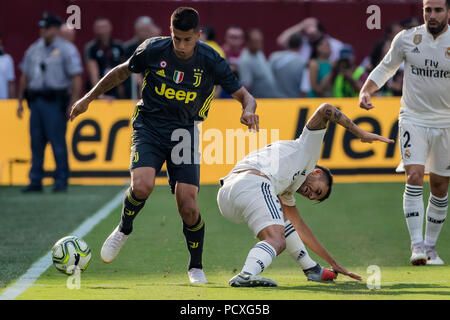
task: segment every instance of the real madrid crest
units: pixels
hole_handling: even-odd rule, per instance
[[[445,53],[446,58],[449,58],[450,60],[450,47],[448,47]]]
[[[413,39],[414,44],[417,45],[421,43],[422,39],[422,34],[416,34]]]

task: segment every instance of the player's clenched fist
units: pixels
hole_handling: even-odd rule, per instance
[[[371,102],[370,95],[371,94],[367,93],[364,92],[359,95],[359,101],[360,107],[364,109],[369,110],[373,108],[375,108],[374,107]]]
[[[70,119],[71,121],[80,114],[84,113],[88,108],[90,101],[84,97],[83,98],[74,103],[74,104],[71,109],[70,115]]]

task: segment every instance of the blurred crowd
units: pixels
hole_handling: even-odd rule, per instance
[[[274,40],[281,49],[266,56],[263,52],[265,39],[261,30],[256,28],[245,30],[237,25],[230,25],[226,30],[223,41],[218,42],[214,26],[203,26],[201,39],[212,47],[224,58],[228,60],[232,69],[252,95],[257,98],[335,97],[355,97],[370,72],[381,60],[388,51],[395,35],[402,30],[411,28],[422,24],[418,18],[412,18],[393,24],[386,28],[384,37],[375,43],[370,53],[360,62],[355,61],[355,53],[352,44],[343,42],[329,35],[318,19],[310,16],[284,31]],[[126,41],[112,38],[113,24],[107,17],[97,17],[93,24],[94,39],[84,45],[84,53],[79,53],[83,64],[84,79],[83,90],[88,91],[111,69],[128,59],[145,39],[161,35],[161,29],[151,17],[143,16],[136,19],[134,26],[134,37]],[[15,86],[14,62],[2,43],[2,37],[0,33],[0,99],[14,98],[18,96]],[[112,89],[100,98],[106,99],[139,99],[142,76],[133,76],[117,88]],[[402,67],[397,73],[378,94],[388,96],[400,96],[402,89]],[[61,22],[56,36],[74,44],[77,31]],[[216,97],[225,98],[230,97],[219,88],[216,92]]]

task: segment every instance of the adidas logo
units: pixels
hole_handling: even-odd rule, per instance
[[[417,48],[419,47],[416,47],[410,52],[415,53],[420,53],[419,49]]]
[[[446,170],[450,170],[450,164],[446,169]]]
[[[160,70],[155,73],[160,76],[165,77],[165,73],[164,69],[162,69]]]

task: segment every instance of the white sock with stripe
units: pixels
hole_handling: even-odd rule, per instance
[[[250,250],[244,265],[241,272],[248,274],[256,275],[260,273],[266,269],[270,265],[272,261],[276,256],[276,251],[268,242],[264,241],[260,241]]]
[[[317,265],[317,262],[311,259],[307,251],[307,250],[298,234],[293,226],[289,220],[285,220],[285,229],[286,249],[293,259],[296,260],[303,270],[309,269]]]
[[[412,244],[415,244],[423,242],[423,226],[424,206],[422,193],[423,187],[406,184],[404,193],[403,198],[403,207],[404,213]]]
[[[426,216],[427,218],[426,222],[425,241],[425,245],[431,247],[435,246],[440,233],[442,227],[447,215],[448,203],[448,195],[442,198],[439,198],[431,194],[429,199]]]

